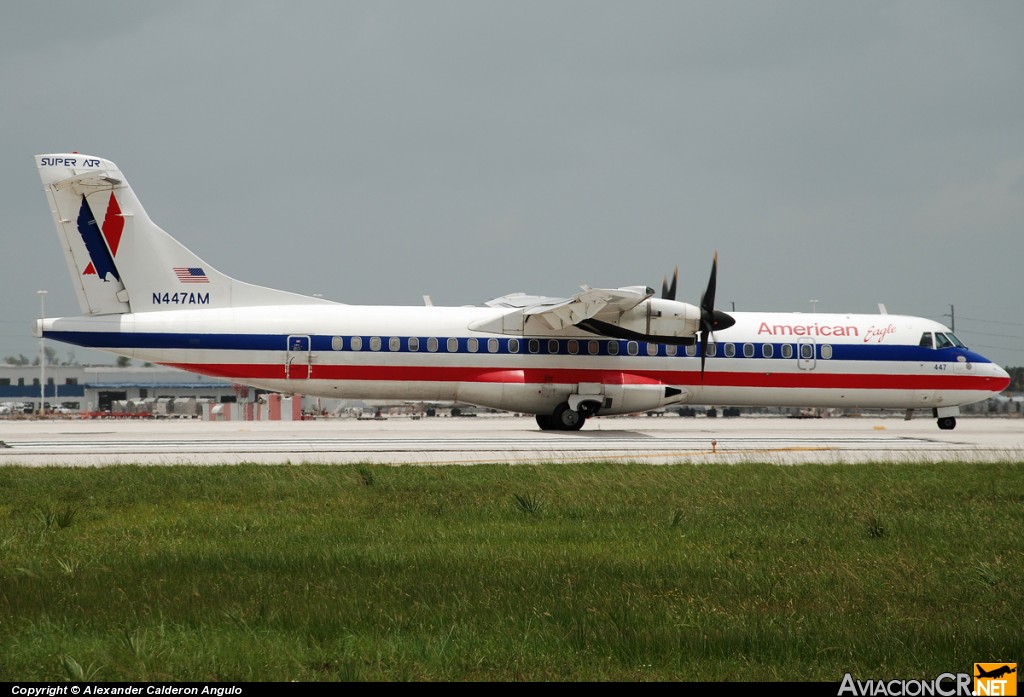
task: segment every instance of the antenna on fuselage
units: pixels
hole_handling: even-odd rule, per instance
[[[878,307],[879,313],[883,315],[887,315],[888,313],[887,309],[884,303],[878,303]]]

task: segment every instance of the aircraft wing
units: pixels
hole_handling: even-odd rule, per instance
[[[526,295],[521,293],[509,295],[487,302],[486,305],[494,307],[522,308],[525,320],[533,318],[544,321],[551,329],[556,330],[576,325],[603,312],[611,312],[618,315],[627,312],[655,294],[652,288],[640,286],[612,289],[599,289],[582,286],[582,290],[568,299],[552,298]]]

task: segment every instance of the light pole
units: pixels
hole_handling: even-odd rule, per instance
[[[40,333],[39,359],[40,363],[40,392],[39,415],[42,416],[44,412],[45,394],[45,356],[43,332],[42,324],[45,317],[45,302],[46,290],[38,290],[37,293],[40,298],[40,325],[39,329]]]

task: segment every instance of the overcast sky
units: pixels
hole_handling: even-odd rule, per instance
[[[1003,365],[1024,365],[1024,2],[981,2],[584,1],[150,2],[94,0],[10,3],[0,24],[0,199],[5,210],[0,273],[0,357],[39,350],[29,331],[44,288],[48,317],[80,313],[32,158],[36,154],[76,151],[116,161],[154,220],[213,266],[243,280],[359,304],[421,304],[426,293],[438,304],[475,304],[514,291],[567,297],[583,283],[599,286],[651,285],[680,266],[680,299],[698,303],[716,249],[720,256],[717,298],[722,309],[811,311],[876,312],[881,302],[893,313],[927,316],[949,324],[952,305],[960,338]],[[112,360],[78,348],[78,360]]]

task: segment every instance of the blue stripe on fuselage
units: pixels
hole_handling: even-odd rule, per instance
[[[128,349],[279,351],[286,350],[288,337],[296,334],[280,334],[147,333],[47,331],[46,338],[89,348]],[[498,351],[488,351],[488,338],[478,338],[478,349],[470,352],[467,337],[457,337],[458,351],[447,351],[448,337],[434,337],[438,343],[437,351],[428,351],[428,336],[419,336],[419,350],[410,351],[407,336],[400,336],[400,350],[394,351],[389,348],[389,336],[380,336],[381,346],[378,351],[370,351],[371,335],[354,335],[361,339],[362,346],[358,353],[427,353],[483,355],[487,354],[608,356],[649,357],[647,342],[639,342],[636,355],[628,353],[629,341],[614,339],[553,339],[548,337],[522,338],[498,338]],[[832,349],[832,358],[823,359],[820,344],[816,346],[815,360],[827,363],[837,361],[871,361],[949,363],[965,360],[974,363],[992,363],[989,359],[967,349],[955,348],[934,349],[915,346],[828,344]],[[709,356],[709,361],[724,357],[725,343],[733,343],[736,352],[731,360],[765,359],[763,346],[772,346],[772,355],[769,360],[797,361],[799,347],[793,343],[752,343],[754,356],[743,356],[743,343],[716,342],[716,356]],[[312,351],[326,353],[351,352],[353,335],[313,335],[311,339]],[[656,356],[669,358],[666,345],[657,345]],[[677,347],[676,358],[692,357],[683,347]],[[782,357],[782,345],[793,347],[793,356]],[[578,353],[570,354],[568,348],[569,341],[577,341]],[[595,355],[588,351],[592,340],[598,343],[598,351]],[[557,351],[549,351],[550,341],[557,341]],[[533,339],[538,343],[536,352],[529,349]],[[342,340],[342,349],[335,349],[338,337]],[[510,342],[518,342],[518,350],[511,350]],[[700,355],[698,344],[694,355]]]

